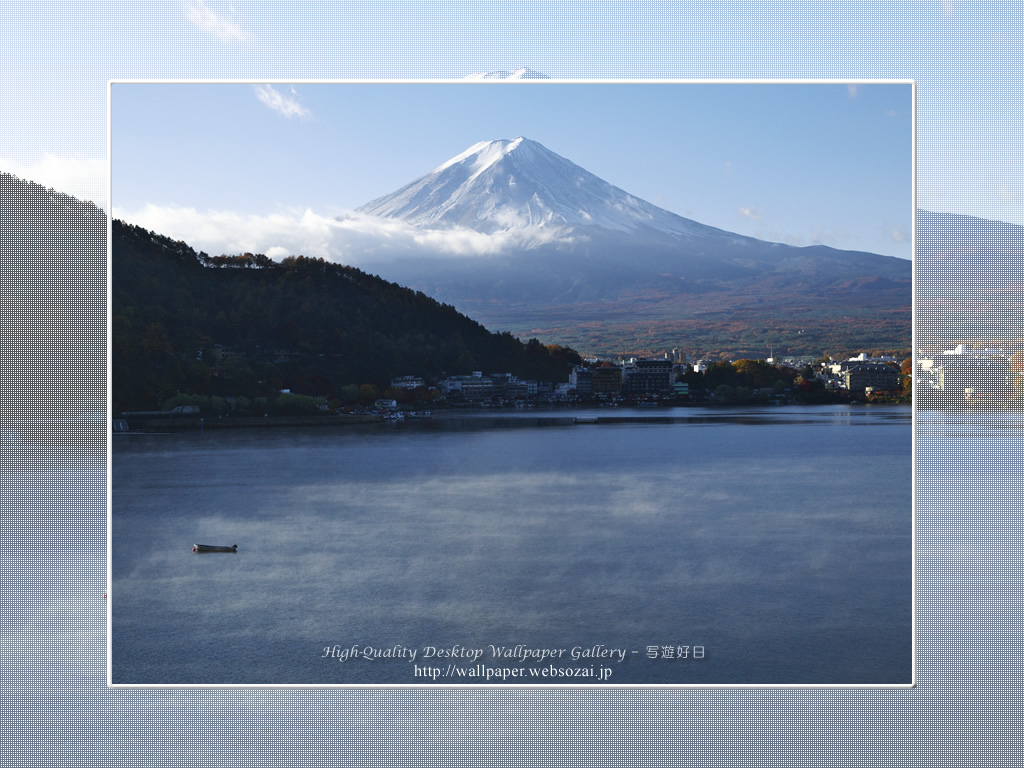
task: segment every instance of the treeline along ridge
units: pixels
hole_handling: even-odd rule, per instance
[[[345,398],[364,388],[384,390],[394,376],[417,375],[431,381],[442,375],[478,370],[505,371],[526,379],[562,381],[580,358],[572,349],[531,340],[524,343],[506,331],[496,333],[434,299],[351,267],[296,255],[277,262],[264,255],[210,256],[185,244],[116,219],[112,223],[112,396],[114,412],[161,408],[181,394],[240,398],[248,400],[272,398],[285,389],[299,395]]]

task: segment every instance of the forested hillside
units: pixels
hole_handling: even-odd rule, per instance
[[[394,376],[415,375],[429,379],[473,371],[509,372],[524,378],[563,382],[579,356],[571,350],[533,340],[524,344],[507,332],[494,334],[447,305],[354,268],[298,256],[275,262],[260,254],[211,257],[179,242],[115,219],[112,225],[112,378],[114,411],[161,408],[178,394],[262,399],[285,388],[299,394],[340,398],[364,384],[383,392]]]
[[[97,206],[7,173],[0,173],[0,265],[3,275],[2,285],[4,328],[0,340],[4,364],[0,416],[13,418],[58,419],[101,413],[106,406],[106,296],[105,291],[107,218]]]

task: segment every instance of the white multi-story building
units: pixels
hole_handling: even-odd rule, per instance
[[[391,388],[412,390],[425,386],[424,381],[422,378],[414,376],[404,376],[391,379]]]

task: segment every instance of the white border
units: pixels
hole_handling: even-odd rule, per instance
[[[107,420],[107,591],[104,596],[107,615],[107,688],[119,689],[411,689],[526,690],[571,689],[594,691],[621,689],[699,689],[892,690],[916,689],[918,683],[918,617],[917,502],[916,496],[918,404],[915,397],[912,407],[911,487],[911,568],[912,613],[911,618],[911,682],[888,684],[762,684],[754,683],[722,684],[702,683],[698,684],[616,683],[558,684],[496,683],[464,684],[440,683],[424,684],[388,683],[240,684],[116,684],[112,682],[112,470],[113,417],[112,406],[112,241],[113,204],[112,187],[112,89],[114,85],[178,84],[189,85],[213,84],[230,85],[291,84],[334,85],[460,85],[488,87],[567,85],[780,85],[797,84],[820,85],[911,85],[912,259],[911,358],[916,369],[917,342],[917,82],[913,79],[609,79],[532,78],[528,79],[319,79],[315,78],[229,79],[124,78],[107,80]]]

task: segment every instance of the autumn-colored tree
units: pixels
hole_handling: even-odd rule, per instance
[[[778,372],[773,365],[764,360],[741,359],[735,362],[733,366],[746,386],[756,389],[771,387],[778,379]]]
[[[378,398],[378,389],[376,385],[372,383],[361,384],[359,388],[359,397],[362,402],[372,402]]]
[[[1009,382],[1014,392],[1015,396],[1019,396],[1024,393],[1024,352],[1015,352],[1008,358]]]
[[[900,375],[900,383],[901,389],[905,392],[911,392],[914,375],[914,363],[913,358],[908,357],[901,362]]]

